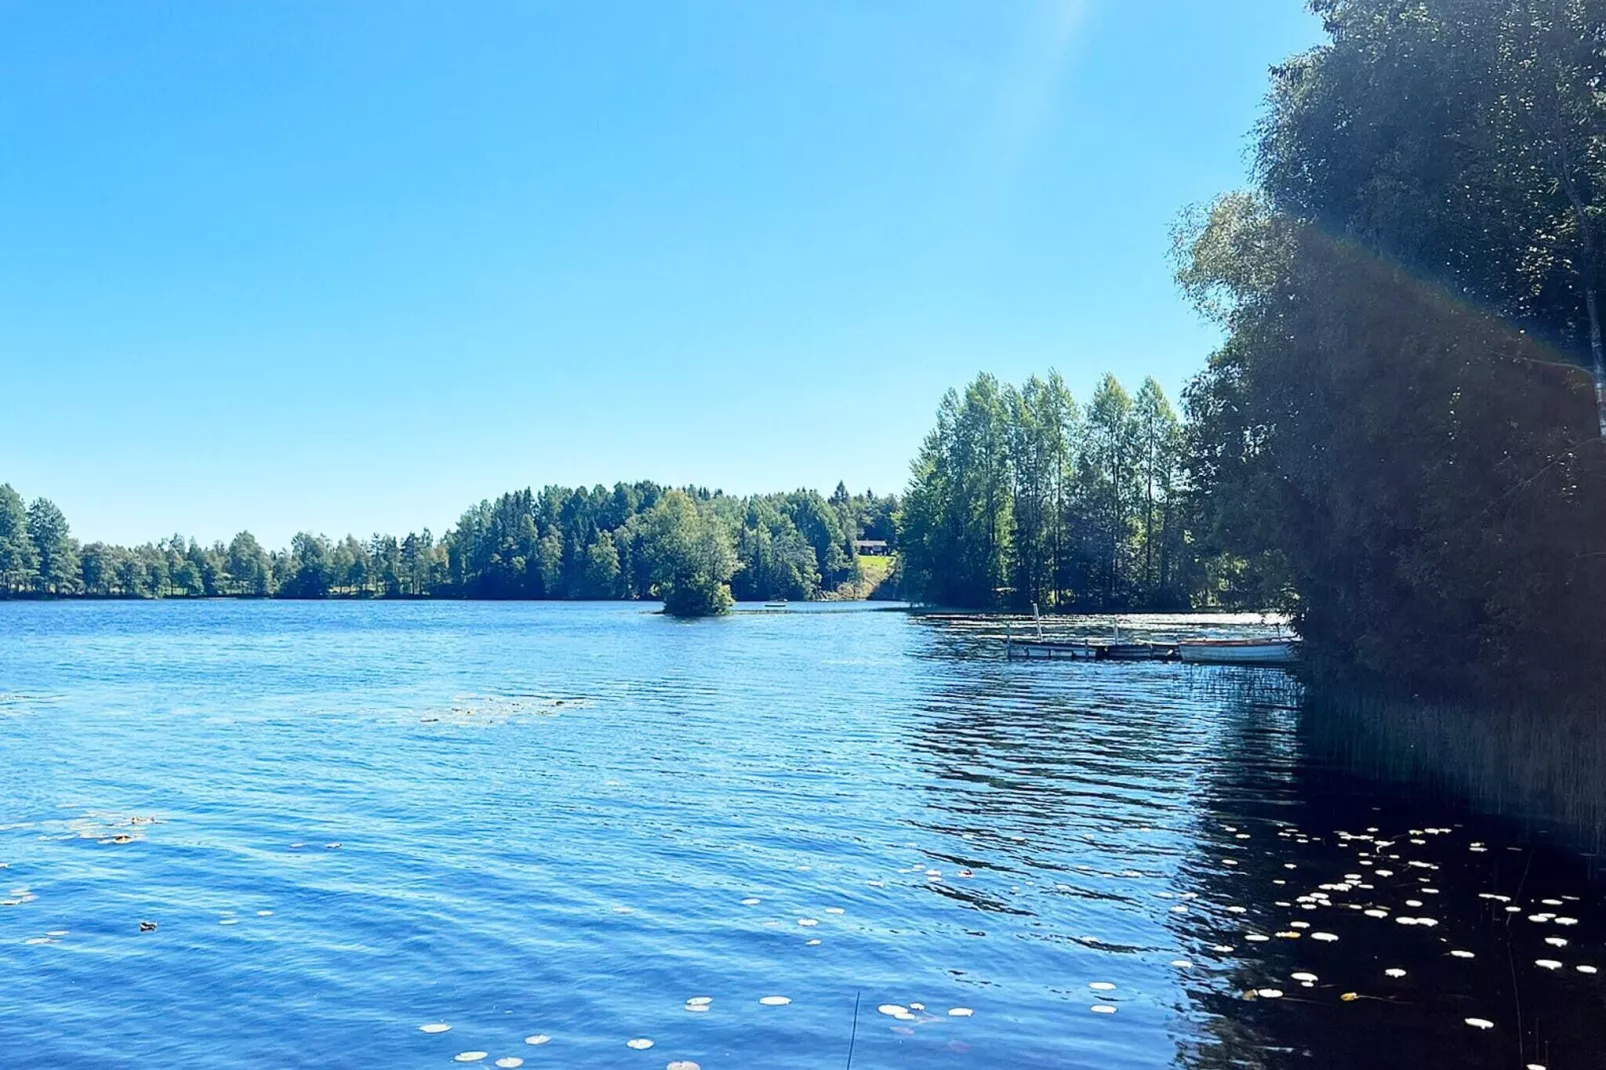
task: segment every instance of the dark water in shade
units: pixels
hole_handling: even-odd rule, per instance
[[[1304,757],[1290,690],[1267,671],[1003,660],[961,631],[895,613],[811,608],[680,625],[627,604],[0,604],[0,958],[0,1067],[447,1067],[464,1051],[551,1067],[843,1068],[860,999],[853,1067],[1606,1067],[1606,978],[1577,968],[1606,965],[1606,904],[1579,859],[1529,843],[1520,829],[1347,778]],[[876,1008],[917,1003],[900,1021]]]

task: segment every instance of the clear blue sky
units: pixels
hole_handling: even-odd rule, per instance
[[[805,486],[899,489],[942,391],[985,369],[1011,380],[1057,366],[1080,396],[1108,368],[1134,386],[1148,373],[1176,392],[1215,341],[1174,292],[1164,254],[1178,209],[1245,182],[1247,138],[1273,61],[1316,41],[1320,27],[1295,0],[891,0],[406,3],[402,2],[0,3],[0,480],[59,502],[81,538],[139,541],[180,531],[209,541],[248,527],[273,546],[300,528],[337,534],[445,527],[471,502],[518,486],[647,478],[744,492]]]

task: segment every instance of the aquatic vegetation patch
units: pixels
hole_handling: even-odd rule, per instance
[[[417,715],[420,723],[462,726],[492,726],[505,724],[516,719],[535,716],[551,716],[588,708],[594,704],[588,697],[568,695],[519,695],[467,694],[458,696],[449,705],[426,709]]]

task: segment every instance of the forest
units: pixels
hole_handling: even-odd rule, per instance
[[[1189,530],[1189,502],[1183,469],[1184,428],[1157,381],[1146,378],[1134,397],[1113,375],[1105,375],[1084,405],[1079,405],[1058,373],[1042,378],[1034,376],[1017,388],[983,373],[961,393],[952,390],[941,402],[934,426],[915,461],[899,525],[904,589],[909,596],[949,606],[1052,611],[1175,611],[1200,606],[1239,605],[1260,596],[1242,580],[1243,563],[1226,555],[1204,556]]]
[[[498,599],[663,599],[670,611],[692,616],[722,610],[730,600],[809,599],[838,596],[863,575],[852,543],[862,538],[896,544],[897,497],[850,493],[840,484],[829,499],[813,491],[735,497],[698,488],[676,489],[640,482],[588,489],[552,486],[509,493],[472,507],[438,540],[428,529],[401,537],[380,534],[364,539],[297,533],[287,548],[269,551],[248,531],[209,546],[177,535],[133,548],[74,540],[64,513],[47,498],[26,502],[10,485],[0,485],[0,597],[432,597]]]
[[[1175,609],[1232,603],[1253,590],[1232,582],[1242,563],[1199,558],[1187,529],[1182,479],[1183,428],[1159,384],[1149,378],[1133,397],[1114,376],[1105,376],[1083,410],[1056,373],[1015,389],[983,374],[960,395],[952,391],[940,403],[936,425],[916,461],[907,496],[806,491],[738,497],[698,488],[672,489],[649,482],[511,492],[472,507],[439,539],[430,532],[335,539],[301,531],[286,548],[269,551],[249,531],[210,546],[176,535],[132,548],[74,539],[63,511],[45,497],[27,503],[10,485],[0,485],[0,597],[420,597],[494,599],[663,599],[671,612],[692,616],[722,611],[731,601],[896,595],[956,607],[1060,610]],[[860,540],[886,543],[899,568],[873,586],[853,545]]]

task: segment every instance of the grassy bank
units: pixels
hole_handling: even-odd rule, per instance
[[[1369,777],[1416,782],[1461,798],[1481,810],[1541,825],[1558,838],[1587,852],[1598,853],[1606,846],[1606,715],[1586,710],[1485,709],[1415,704],[1314,689],[1307,695],[1304,733],[1314,754]]]
[[[856,601],[888,596],[884,590],[878,595],[878,590],[887,584],[895,569],[897,559],[895,555],[874,556],[863,555],[858,557],[860,579],[843,584],[822,596],[823,600],[838,601]]]

